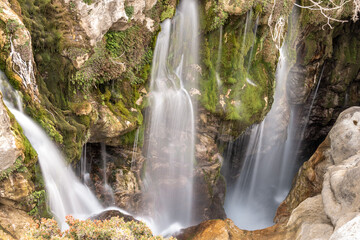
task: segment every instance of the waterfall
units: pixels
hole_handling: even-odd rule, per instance
[[[66,166],[65,161],[61,153],[42,128],[36,124],[33,120],[22,112],[22,102],[19,103],[21,97],[18,92],[11,88],[4,73],[0,71],[0,89],[3,94],[4,102],[15,117],[22,128],[26,137],[27,137],[31,144],[38,154],[38,158],[45,184],[48,200],[48,204],[53,215],[62,229],[66,229],[65,217],[71,215],[78,219],[85,219],[93,215],[101,212],[105,210],[95,196],[76,176],[70,166]],[[109,208],[109,210],[116,210],[128,215],[128,213],[118,208]]]
[[[189,226],[192,222],[193,177],[195,131],[195,107],[189,94],[189,90],[196,87],[196,71],[198,59],[198,14],[196,0],[182,0],[175,16],[172,20],[165,20],[161,26],[161,31],[158,36],[154,53],[150,89],[150,106],[146,128],[147,139],[145,156],[146,160],[144,185],[147,194],[151,195],[152,217],[154,224],[153,229],[155,233],[166,233],[168,228],[172,229]]]
[[[264,228],[272,225],[276,209],[278,204],[275,198],[277,187],[281,173],[280,168],[283,158],[283,145],[277,138],[282,132],[286,132],[286,128],[281,130],[282,125],[286,126],[286,122],[289,107],[286,101],[286,81],[288,70],[288,65],[285,56],[287,56],[283,47],[280,51],[280,56],[276,72],[276,85],[274,98],[274,102],[272,108],[262,123],[253,126],[250,130],[250,135],[245,153],[245,159],[238,178],[234,186],[230,188],[226,197],[225,208],[228,217],[232,219],[239,228],[250,230]],[[228,158],[232,157],[230,153]]]
[[[299,131],[298,128],[299,122],[298,124],[299,115],[303,113],[296,107],[292,107],[290,115],[290,119],[288,129],[288,136],[286,140],[284,148],[284,152],[279,181],[277,191],[276,197],[276,201],[280,204],[286,197],[291,186],[291,179],[294,174],[296,163],[293,161],[289,161],[289,159],[294,159],[294,155],[299,151],[304,137],[305,131],[309,121],[311,112],[315,101],[322,78],[325,64],[324,64],[321,71],[310,105],[309,109],[306,115],[304,124]]]

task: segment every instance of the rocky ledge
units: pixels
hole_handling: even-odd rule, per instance
[[[222,220],[208,220],[194,227],[188,228],[178,235],[178,239],[208,240],[223,239],[297,239],[301,240],[320,239],[325,240],[354,239],[360,235],[360,185],[356,183],[360,182],[360,107],[351,107],[341,113],[327,137],[310,159],[303,164],[295,178],[293,186],[288,196],[279,207],[275,219],[276,225],[265,229],[253,231],[246,231],[238,229],[230,219]]]

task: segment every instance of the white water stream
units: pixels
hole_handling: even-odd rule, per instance
[[[286,81],[288,70],[284,49],[281,49],[279,61],[276,73],[276,86],[274,98],[274,102],[272,108],[262,123],[252,127],[249,140],[247,145],[244,162],[237,181],[233,189],[229,190],[225,202],[225,209],[228,217],[232,219],[239,228],[250,230],[264,228],[272,225],[276,207],[278,204],[274,196],[277,191],[277,186],[281,171],[283,146],[280,144],[276,144],[276,138],[279,134],[277,131],[283,120],[287,118],[288,106],[286,102]]]
[[[22,112],[22,106],[21,97],[18,92],[13,89],[8,83],[6,76],[0,70],[0,89],[3,94],[4,102],[16,119],[22,128],[26,137],[27,137],[31,144],[38,154],[39,161],[45,183],[48,200],[48,204],[53,215],[62,229],[66,229],[65,217],[71,215],[78,219],[85,219],[107,210],[116,210],[128,215],[130,214],[118,208],[103,208],[103,207],[92,192],[77,178],[70,166],[65,165],[65,160],[55,144],[51,140],[40,126]],[[82,171],[86,172],[85,167]]]
[[[147,194],[151,195],[151,215],[154,225],[153,230],[157,233],[171,232],[178,228],[190,226],[192,222],[193,177],[195,131],[195,107],[189,94],[189,90],[197,87],[195,70],[198,62],[198,13],[196,0],[182,0],[173,19],[164,21],[161,26],[161,31],[158,36],[153,61],[150,90],[150,108],[147,125],[146,168],[144,183]]]

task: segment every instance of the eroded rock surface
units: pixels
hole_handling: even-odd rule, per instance
[[[9,118],[8,113],[2,100],[2,96],[0,92],[0,171],[2,171],[6,169],[12,165],[21,154],[21,150],[20,152],[16,145],[15,137],[11,129],[10,116]]]
[[[91,46],[94,45],[101,40],[105,33],[111,28],[115,30],[124,30],[131,26],[130,19],[143,23],[147,26],[149,31],[154,31],[153,26],[154,22],[151,18],[145,17],[144,11],[153,7],[157,0],[153,1],[138,0],[128,1],[125,7],[125,0],[98,0],[94,1],[90,4],[85,3],[83,0],[74,0],[76,1],[65,0],[65,3],[70,4],[74,4],[74,9],[79,16],[81,22],[80,23],[90,39]],[[131,7],[133,12],[131,16],[127,16],[125,9],[127,7]]]
[[[0,1],[0,9],[2,9],[0,16],[0,20],[6,24],[6,29],[0,27],[0,48],[3,48],[5,44],[10,45],[10,49],[5,53],[3,51],[0,55],[1,61],[6,61],[6,73],[11,80],[17,85],[21,86],[34,100],[39,98],[39,94],[34,73],[35,70],[34,65],[34,61],[30,33],[27,29],[19,16],[11,7],[9,1]]]

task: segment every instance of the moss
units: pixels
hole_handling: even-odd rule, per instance
[[[167,6],[167,8],[161,13],[160,20],[161,22],[165,20],[165,19],[172,18],[174,16],[175,12],[175,8],[172,6]]]
[[[84,0],[82,1],[89,5],[91,5],[93,3],[92,0]]]
[[[255,29],[255,20],[246,28],[245,24],[240,24],[245,21],[245,16],[240,17],[231,17],[223,30],[223,36],[222,54],[220,59],[218,59],[219,39],[219,31],[212,31],[206,35],[201,53],[201,58],[203,61],[203,74],[199,84],[202,92],[201,101],[202,105],[208,110],[221,116],[226,120],[237,121],[239,126],[245,127],[262,119],[269,109],[269,105],[266,109],[264,97],[271,98],[273,91],[273,87],[275,67],[272,63],[266,62],[262,54],[258,54],[263,50],[263,39],[260,34],[255,35],[252,29]],[[249,84],[247,78],[256,83],[256,87]],[[217,76],[221,80],[221,85],[217,85]],[[248,30],[244,36],[245,29]],[[263,32],[263,29],[258,30]]]
[[[224,25],[229,16],[229,14],[225,11],[224,10],[223,2],[219,1],[220,2],[214,1],[210,1],[211,5],[209,6],[207,10],[203,9],[202,9],[201,26],[201,27],[204,32],[208,32],[213,31],[217,29],[221,26]]]

